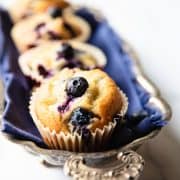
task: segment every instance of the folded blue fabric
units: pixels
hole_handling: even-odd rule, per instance
[[[123,51],[122,46],[122,40],[118,36],[111,28],[106,20],[97,21],[91,12],[85,9],[81,9],[76,13],[88,21],[92,29],[92,34],[88,42],[97,46],[103,50],[107,57],[108,61],[105,71],[111,76],[128,97],[129,101],[129,105],[127,115],[127,120],[119,135],[124,138],[120,140],[117,144],[122,145],[127,143],[136,138],[144,135],[156,128],[161,128],[166,124],[160,112],[156,109],[154,109],[147,104],[150,95],[137,83],[132,68],[132,61],[128,54]],[[28,102],[30,94],[30,88],[26,79],[23,75],[19,68],[17,60],[18,58],[18,53],[14,45],[10,36],[10,30],[12,27],[12,23],[7,12],[1,9],[0,13],[0,69],[1,77],[3,81],[5,90],[5,106],[2,123],[3,131],[16,137],[22,139],[30,140],[41,146],[44,146],[42,139],[33,122],[28,111]]]

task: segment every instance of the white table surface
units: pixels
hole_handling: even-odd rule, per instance
[[[133,45],[139,54],[145,71],[149,76],[160,88],[164,97],[166,98],[173,108],[173,120],[160,136],[156,138],[150,143],[141,148],[140,153],[144,156],[147,161],[145,170],[142,179],[166,179],[179,179],[180,175],[176,164],[180,164],[180,160],[177,158],[179,155],[177,150],[180,149],[178,145],[180,141],[180,130],[179,132],[180,122],[178,116],[180,119],[180,44],[180,23],[179,19],[180,15],[180,1],[176,0],[153,0],[149,1],[139,0],[134,1],[130,0],[119,1],[115,0],[108,1],[100,0],[88,0],[84,1],[77,0],[74,2],[86,2],[86,3],[101,9],[119,33]],[[61,170],[54,168],[46,168],[39,162],[37,158],[27,153],[20,147],[7,141],[0,135],[0,180],[9,180],[13,179],[24,180],[41,179],[46,180],[51,179],[53,180],[66,179]],[[0,0],[0,4],[8,5],[13,0]],[[144,151],[142,150],[147,148],[151,151],[149,157]],[[159,167],[162,171],[156,172]],[[170,174],[176,174],[174,178]]]

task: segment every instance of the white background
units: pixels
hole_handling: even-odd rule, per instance
[[[101,0],[84,0],[74,1],[89,4],[98,8],[106,15],[110,22],[119,33],[133,45],[139,54],[145,71],[154,82],[158,85],[161,90],[163,95],[171,105],[173,109],[173,120],[166,130],[174,135],[176,139],[180,139],[180,122],[178,118],[180,118],[180,43],[180,1],[176,0],[153,0],[149,1],[141,0],[113,0],[109,1]],[[65,178],[59,169],[49,168],[44,167],[35,157],[25,152],[22,148],[7,141],[0,136],[0,180],[4,179],[9,180],[13,179],[26,180],[38,179],[49,180],[47,179],[57,180]],[[4,0],[0,0],[0,3],[7,4],[12,1]]]

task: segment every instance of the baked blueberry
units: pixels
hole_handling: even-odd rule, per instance
[[[62,9],[58,7],[49,7],[48,10],[49,15],[53,18],[56,18],[62,16]]]
[[[77,60],[76,61],[74,60],[75,61],[71,60],[73,61],[68,61],[63,67],[63,68],[67,68],[66,67],[70,69],[76,68],[85,69],[83,63]]]
[[[47,24],[44,23],[40,23],[35,27],[35,31],[38,31]]]
[[[58,106],[58,110],[61,114],[62,113],[66,112],[69,108],[70,102],[74,99],[72,97],[68,97],[67,99],[62,105]]]
[[[74,56],[74,51],[73,47],[69,44],[67,43],[63,43],[62,46],[62,53],[66,59],[72,59]]]
[[[63,43],[61,49],[57,51],[57,58],[55,59],[59,60],[61,58],[65,58],[67,60],[72,60],[75,54],[75,52],[71,45],[70,45],[67,43]]]
[[[44,66],[40,65],[38,67],[39,74],[43,76],[45,78],[49,76],[50,76],[51,73],[47,70],[46,70]]]
[[[41,29],[45,27],[46,24],[44,23],[40,23],[34,28],[36,29],[34,29],[37,35],[37,39],[41,38]]]
[[[61,38],[61,36],[56,33],[52,31],[47,31],[47,33],[49,37],[49,39],[54,40],[60,40]]]
[[[93,114],[93,113],[83,108],[78,107],[80,108],[75,109],[72,113],[70,120],[70,122],[72,125],[77,127],[78,126],[88,125],[90,123],[91,117],[92,119],[94,115]]]
[[[66,29],[71,33],[72,37],[75,37],[76,36],[76,32],[74,30],[72,26],[65,22],[63,24]]]
[[[75,78],[71,78],[68,82],[66,88],[67,95],[74,97],[79,97],[83,95],[89,86],[89,85],[86,79],[82,77],[73,77]]]
[[[29,44],[27,47],[27,49],[29,49],[37,47],[37,44]]]

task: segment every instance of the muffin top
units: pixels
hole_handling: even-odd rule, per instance
[[[105,66],[106,62],[106,58],[101,50],[91,45],[86,44],[84,43],[73,41],[65,41],[63,42],[56,42],[46,43],[41,45],[26,52],[20,56],[19,61],[20,66],[22,70],[25,75],[30,77],[38,82],[42,82],[45,79],[50,77],[61,70],[66,67],[71,68],[78,68],[86,70],[93,69],[98,67],[102,68]]]
[[[54,18],[52,17],[48,14],[38,14],[21,21],[14,26],[12,30],[12,36],[15,41],[15,42],[20,49],[20,51],[23,51],[30,48],[38,45],[41,41],[50,40],[70,39],[72,36],[71,32],[67,29],[63,20],[61,16]],[[18,40],[16,43],[16,39]]]
[[[56,14],[52,12],[48,13],[50,14],[41,13],[31,16],[15,24],[12,29],[11,34],[14,41],[16,45],[20,52],[22,52],[34,47],[35,47],[42,43],[50,41],[50,42],[59,40],[74,39],[81,41],[85,41],[89,36],[90,32],[90,28],[87,22],[82,19],[78,17],[73,15],[69,15],[67,18],[65,14],[58,13]]]
[[[48,12],[53,10],[54,12],[54,13],[60,10],[67,8],[69,5],[70,4],[63,0],[16,0],[11,6],[9,10],[11,16],[14,22],[18,22],[18,21],[26,18],[35,14]]]
[[[113,80],[104,72],[98,69],[91,70],[87,71],[83,71],[78,69],[70,69],[66,68],[51,78],[46,80],[32,95],[30,109],[33,119],[36,119],[41,122],[44,126],[57,133],[62,132],[67,133],[77,131],[82,129],[82,127],[86,127],[90,132],[94,132],[97,128],[101,129],[105,126],[112,122],[114,117],[119,113],[125,113],[127,105],[126,99],[124,95],[118,88]]]

